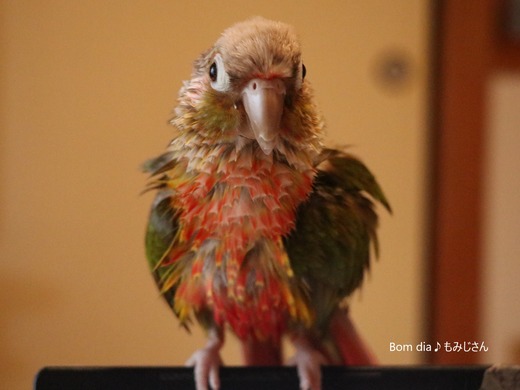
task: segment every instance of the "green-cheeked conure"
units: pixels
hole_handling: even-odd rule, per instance
[[[189,328],[195,320],[207,331],[208,343],[190,358],[189,363],[195,367],[196,389],[219,388],[218,370],[225,329],[230,329],[242,342],[247,365],[281,364],[281,337],[286,335],[295,346],[295,361],[302,389],[321,390],[321,364],[372,364],[374,359],[354,330],[344,301],[361,283],[370,262],[371,245],[377,250],[375,201],[391,209],[376,179],[361,161],[342,151],[325,148],[322,143],[324,126],[314,102],[296,34],[291,26],[261,18],[253,18],[226,29],[215,44],[195,61],[192,77],[181,88],[172,124],[177,132],[164,154],[147,162],[144,169],[151,174],[148,189],[156,191],[146,233],[147,258],[159,289],[182,325]]]

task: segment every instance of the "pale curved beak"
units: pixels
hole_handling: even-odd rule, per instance
[[[280,79],[276,79],[266,80],[257,78],[250,80],[242,92],[242,97],[244,108],[248,117],[249,125],[252,134],[245,134],[255,138],[263,152],[267,155],[271,153],[278,141],[278,135],[280,128],[281,119],[284,107],[284,102],[286,91],[285,83]]]

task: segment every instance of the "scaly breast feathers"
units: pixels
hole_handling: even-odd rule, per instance
[[[174,309],[182,322],[189,321],[192,315],[202,310],[210,310],[217,325],[228,324],[239,337],[245,338],[251,335],[262,338],[283,333],[289,319],[308,324],[311,316],[302,295],[293,278],[293,273],[282,240],[294,227],[295,215],[298,205],[306,199],[311,190],[314,170],[310,169],[301,172],[260,152],[254,156],[255,149],[251,147],[231,154],[229,160],[224,163],[207,161],[199,166],[182,172],[181,177],[169,177],[168,185],[174,190],[173,207],[179,211],[179,230],[169,254],[164,259],[161,266],[167,268],[163,274],[167,276],[163,284],[163,291],[175,286]]]

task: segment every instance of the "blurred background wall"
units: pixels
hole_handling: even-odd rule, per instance
[[[139,168],[142,161],[161,152],[174,132],[167,124],[182,80],[189,78],[192,61],[215,41],[222,30],[235,22],[257,14],[294,24],[301,37],[307,70],[328,125],[327,142],[331,145],[351,145],[351,151],[362,157],[378,177],[394,208],[393,217],[382,212],[380,233],[381,255],[362,288],[352,299],[354,319],[383,364],[407,364],[424,362],[422,353],[390,353],[389,342],[416,344],[425,339],[425,268],[428,162],[429,33],[431,22],[428,0],[381,0],[302,2],[280,0],[275,2],[209,1],[8,1],[0,2],[0,368],[1,388],[28,389],[40,367],[52,365],[180,365],[204,340],[198,329],[190,335],[183,331],[158,295],[144,259],[143,236],[151,194],[139,195],[146,181]],[[223,352],[227,364],[241,363],[237,344],[231,336]]]
[[[496,70],[489,81],[489,111],[487,143],[487,162],[485,170],[486,185],[484,211],[484,248],[483,287],[482,291],[483,305],[482,321],[483,325],[483,338],[490,346],[490,351],[481,359],[486,362],[502,362],[520,364],[520,243],[518,237],[520,230],[520,159],[518,155],[520,148],[520,67],[516,70]]]
[[[434,201],[427,207],[432,211],[429,262],[431,270],[428,305],[432,309],[427,323],[432,342],[475,342],[487,344],[487,352],[478,354],[443,351],[429,356],[429,362],[445,364],[504,363],[520,363],[520,289],[518,285],[520,246],[517,236],[520,229],[520,210],[518,206],[520,161],[517,152],[520,146],[520,2],[516,0],[446,1],[435,2],[434,64],[432,88],[434,92],[432,130],[434,179],[431,185]]]

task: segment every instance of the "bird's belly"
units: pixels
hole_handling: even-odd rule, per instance
[[[293,299],[290,290],[283,280],[278,280],[274,278],[269,278],[264,286],[257,286],[247,291],[240,285],[232,286],[212,293],[210,305],[216,323],[221,325],[227,324],[240,339],[254,338],[259,339],[276,338],[285,331],[291,310],[288,298]],[[239,274],[239,279],[245,278]]]

